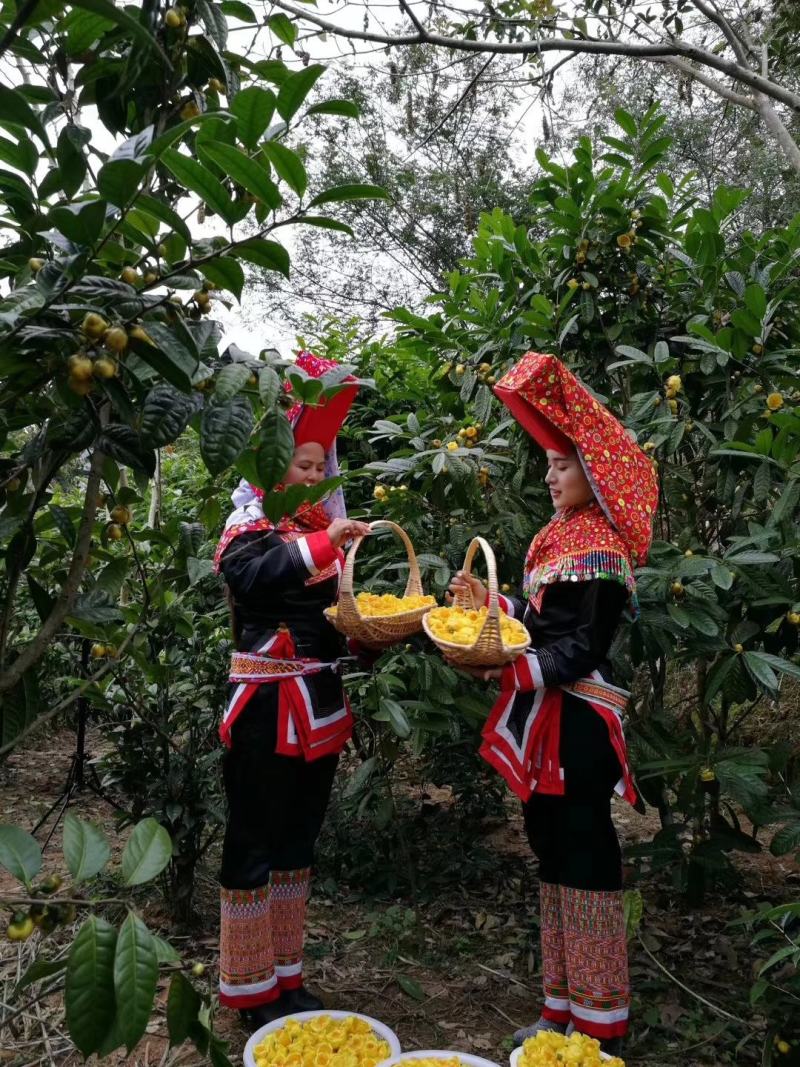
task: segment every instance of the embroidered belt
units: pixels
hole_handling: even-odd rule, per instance
[[[274,658],[258,653],[236,652],[232,653],[229,681],[235,683],[257,684],[261,682],[269,682],[281,679],[314,674],[326,669],[338,670],[338,662],[325,662],[310,658]]]
[[[625,711],[630,695],[628,691],[620,689],[607,683],[587,678],[583,678],[569,684],[562,685],[560,688],[577,696],[589,701],[599,701],[621,714]]]

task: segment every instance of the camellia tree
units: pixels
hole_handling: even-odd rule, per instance
[[[160,658],[169,633],[197,643],[220,625],[219,615],[194,614],[180,599],[181,591],[203,582],[211,569],[202,528],[173,520],[159,530],[160,452],[187,430],[196,436],[209,479],[199,492],[210,528],[219,518],[215,480],[234,468],[265,489],[265,511],[276,519],[333,487],[277,489],[294,447],[283,405],[294,399],[312,401],[339,388],[346,370],[315,382],[268,352],[250,354],[231,347],[221,356],[213,306],[239,299],[250,265],[288,274],[291,256],[276,236],[296,224],[350,232],[325,210],[342,201],[385,196],[376,185],[352,185],[308,190],[303,130],[309,113],[341,124],[358,116],[357,106],[345,100],[308,99],[325,70],[316,63],[287,67],[273,48],[256,59],[229,44],[229,20],[254,39],[259,20],[244,2],[193,0],[179,6],[118,7],[109,0],[83,0],[75,4],[24,3],[2,15],[0,56],[16,83],[0,86],[0,188],[4,242],[0,254],[0,432],[4,444],[0,468],[0,755],[25,741],[33,728],[85,698],[132,723],[141,702],[156,709],[147,729],[179,728],[169,708],[190,716],[193,694]],[[67,965],[67,1028],[84,1055],[136,1045],[153,1004],[155,956],[144,925],[134,914],[117,933],[99,914],[86,922],[68,960],[80,950],[93,966]],[[2,827],[0,862],[22,881],[34,912],[12,910],[9,936],[22,941],[32,933],[27,919],[41,912],[34,878],[42,861],[32,840],[16,827]],[[199,806],[186,789],[157,801],[161,834],[166,823],[191,865],[204,845],[190,816]],[[225,1053],[208,1035],[208,1011],[186,980],[173,1039],[191,1038],[218,1063]],[[141,952],[149,965],[134,1014],[123,1019],[115,1013],[131,992],[122,955]],[[295,29],[280,14],[269,21],[270,38],[284,47],[295,42]],[[105,853],[94,831],[70,823],[70,840],[87,841],[97,858]],[[202,735],[172,761],[177,774],[204,752]],[[75,880],[95,877],[103,864],[76,867],[73,845],[65,860]],[[192,881],[173,864],[174,886]],[[117,776],[131,766],[129,757],[116,764]]]

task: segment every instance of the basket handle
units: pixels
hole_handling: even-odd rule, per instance
[[[500,629],[500,609],[498,596],[497,569],[495,554],[489,543],[483,537],[475,536],[468,547],[462,571],[469,578],[472,574],[472,564],[479,547],[486,561],[488,580],[488,593],[487,616],[478,641],[484,636],[502,643]],[[475,609],[475,602],[471,587],[468,583],[454,595],[454,605],[466,610]]]
[[[353,587],[355,558],[363,537],[355,537],[347,553],[339,591],[338,604],[338,616],[344,626],[350,626],[359,623],[361,619],[357,606]],[[409,575],[404,596],[424,595],[419,565],[411,539],[403,528],[390,520],[375,520],[369,524],[371,530],[383,528],[390,529],[403,543],[406,550],[409,566]]]

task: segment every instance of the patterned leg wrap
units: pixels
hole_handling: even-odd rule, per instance
[[[542,1019],[564,1026],[570,1021],[570,1009],[561,907],[560,887],[554,884],[540,881],[540,925],[544,998],[544,1005],[541,1015]]]
[[[265,886],[250,890],[220,889],[221,914],[220,933],[220,1001],[224,1006],[241,1009],[256,1006],[275,1000],[280,993],[275,972],[270,907],[270,887]]]
[[[306,905],[310,886],[310,868],[295,870],[272,871],[270,881],[271,892],[272,934],[275,953],[276,974],[280,989],[300,988],[303,983],[302,967]]]
[[[623,1036],[627,1033],[630,995],[626,936],[621,891],[594,891],[574,889],[562,886],[560,890],[565,952],[568,978],[570,1011],[576,1029],[601,1040]]]

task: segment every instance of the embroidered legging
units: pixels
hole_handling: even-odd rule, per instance
[[[281,988],[291,988],[302,983],[302,952],[305,909],[315,842],[321,829],[339,757],[328,756],[312,762],[276,754],[277,724],[277,694],[265,685],[235,722],[232,732],[232,746],[224,756],[223,775],[229,811],[223,847],[221,874],[220,999],[226,1006],[248,1008],[276,998]]]
[[[625,1034],[627,1027],[629,993],[627,955],[622,903],[622,862],[618,838],[611,818],[610,799],[620,775],[619,763],[611,745],[606,724],[585,702],[566,694],[562,712],[560,758],[564,770],[565,794],[561,796],[533,796],[523,807],[526,831],[532,848],[539,861],[542,962],[544,978],[544,1017],[562,1024],[572,1020],[578,1029],[601,1039]]]

